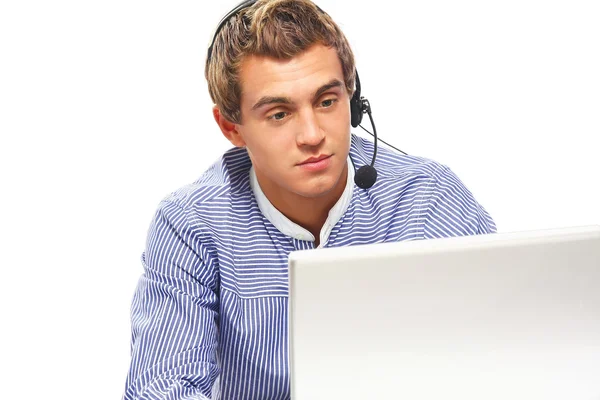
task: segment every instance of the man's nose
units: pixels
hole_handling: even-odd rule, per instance
[[[312,109],[301,114],[300,123],[298,127],[297,141],[299,145],[316,146],[320,144],[325,137],[325,133],[321,128],[319,121],[314,111]]]

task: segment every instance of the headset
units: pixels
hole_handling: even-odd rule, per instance
[[[374,167],[377,151],[377,145],[378,141],[376,128],[372,116],[370,103],[367,99],[361,96],[361,87],[358,72],[355,68],[355,90],[350,101],[351,123],[352,127],[359,127],[374,137],[374,150],[371,164],[360,167],[355,173],[355,182],[357,186],[363,189],[367,189],[373,186],[377,178],[377,172]],[[208,49],[207,62],[211,60],[212,51],[216,38],[223,27],[229,20],[232,17],[242,10],[250,7],[255,4],[258,0],[248,0],[242,2],[223,17],[218,26]],[[370,121],[374,134],[365,129],[360,124],[365,113],[369,116]],[[379,139],[387,145],[404,154],[404,152]],[[322,12],[326,14],[320,7],[316,6]],[[351,160],[355,169],[354,162]]]

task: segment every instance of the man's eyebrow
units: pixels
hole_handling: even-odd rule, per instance
[[[263,96],[252,108],[253,111],[268,104],[291,104],[292,102],[290,98],[284,97]]]
[[[339,80],[337,79],[332,79],[330,82],[322,86],[317,90],[313,96],[313,100],[317,100],[323,93],[333,88],[339,87],[343,87],[344,84]]]
[[[287,97],[267,96],[263,96],[252,108],[253,111],[262,107],[269,104],[291,104],[293,103],[291,99]],[[313,96],[313,100],[317,99],[325,92],[333,88],[339,87],[343,87],[344,85],[340,80],[336,79],[332,79],[330,82],[322,86],[315,92]]]

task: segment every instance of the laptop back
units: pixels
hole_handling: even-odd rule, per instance
[[[290,253],[290,353],[292,380],[292,399],[448,399],[600,399],[600,226],[500,234],[302,251]]]

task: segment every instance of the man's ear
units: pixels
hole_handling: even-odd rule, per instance
[[[222,115],[217,105],[213,106],[213,115],[216,122],[221,130],[223,134],[234,146],[239,147],[244,147],[246,146],[245,142],[239,132],[237,128],[237,124],[229,121]]]

